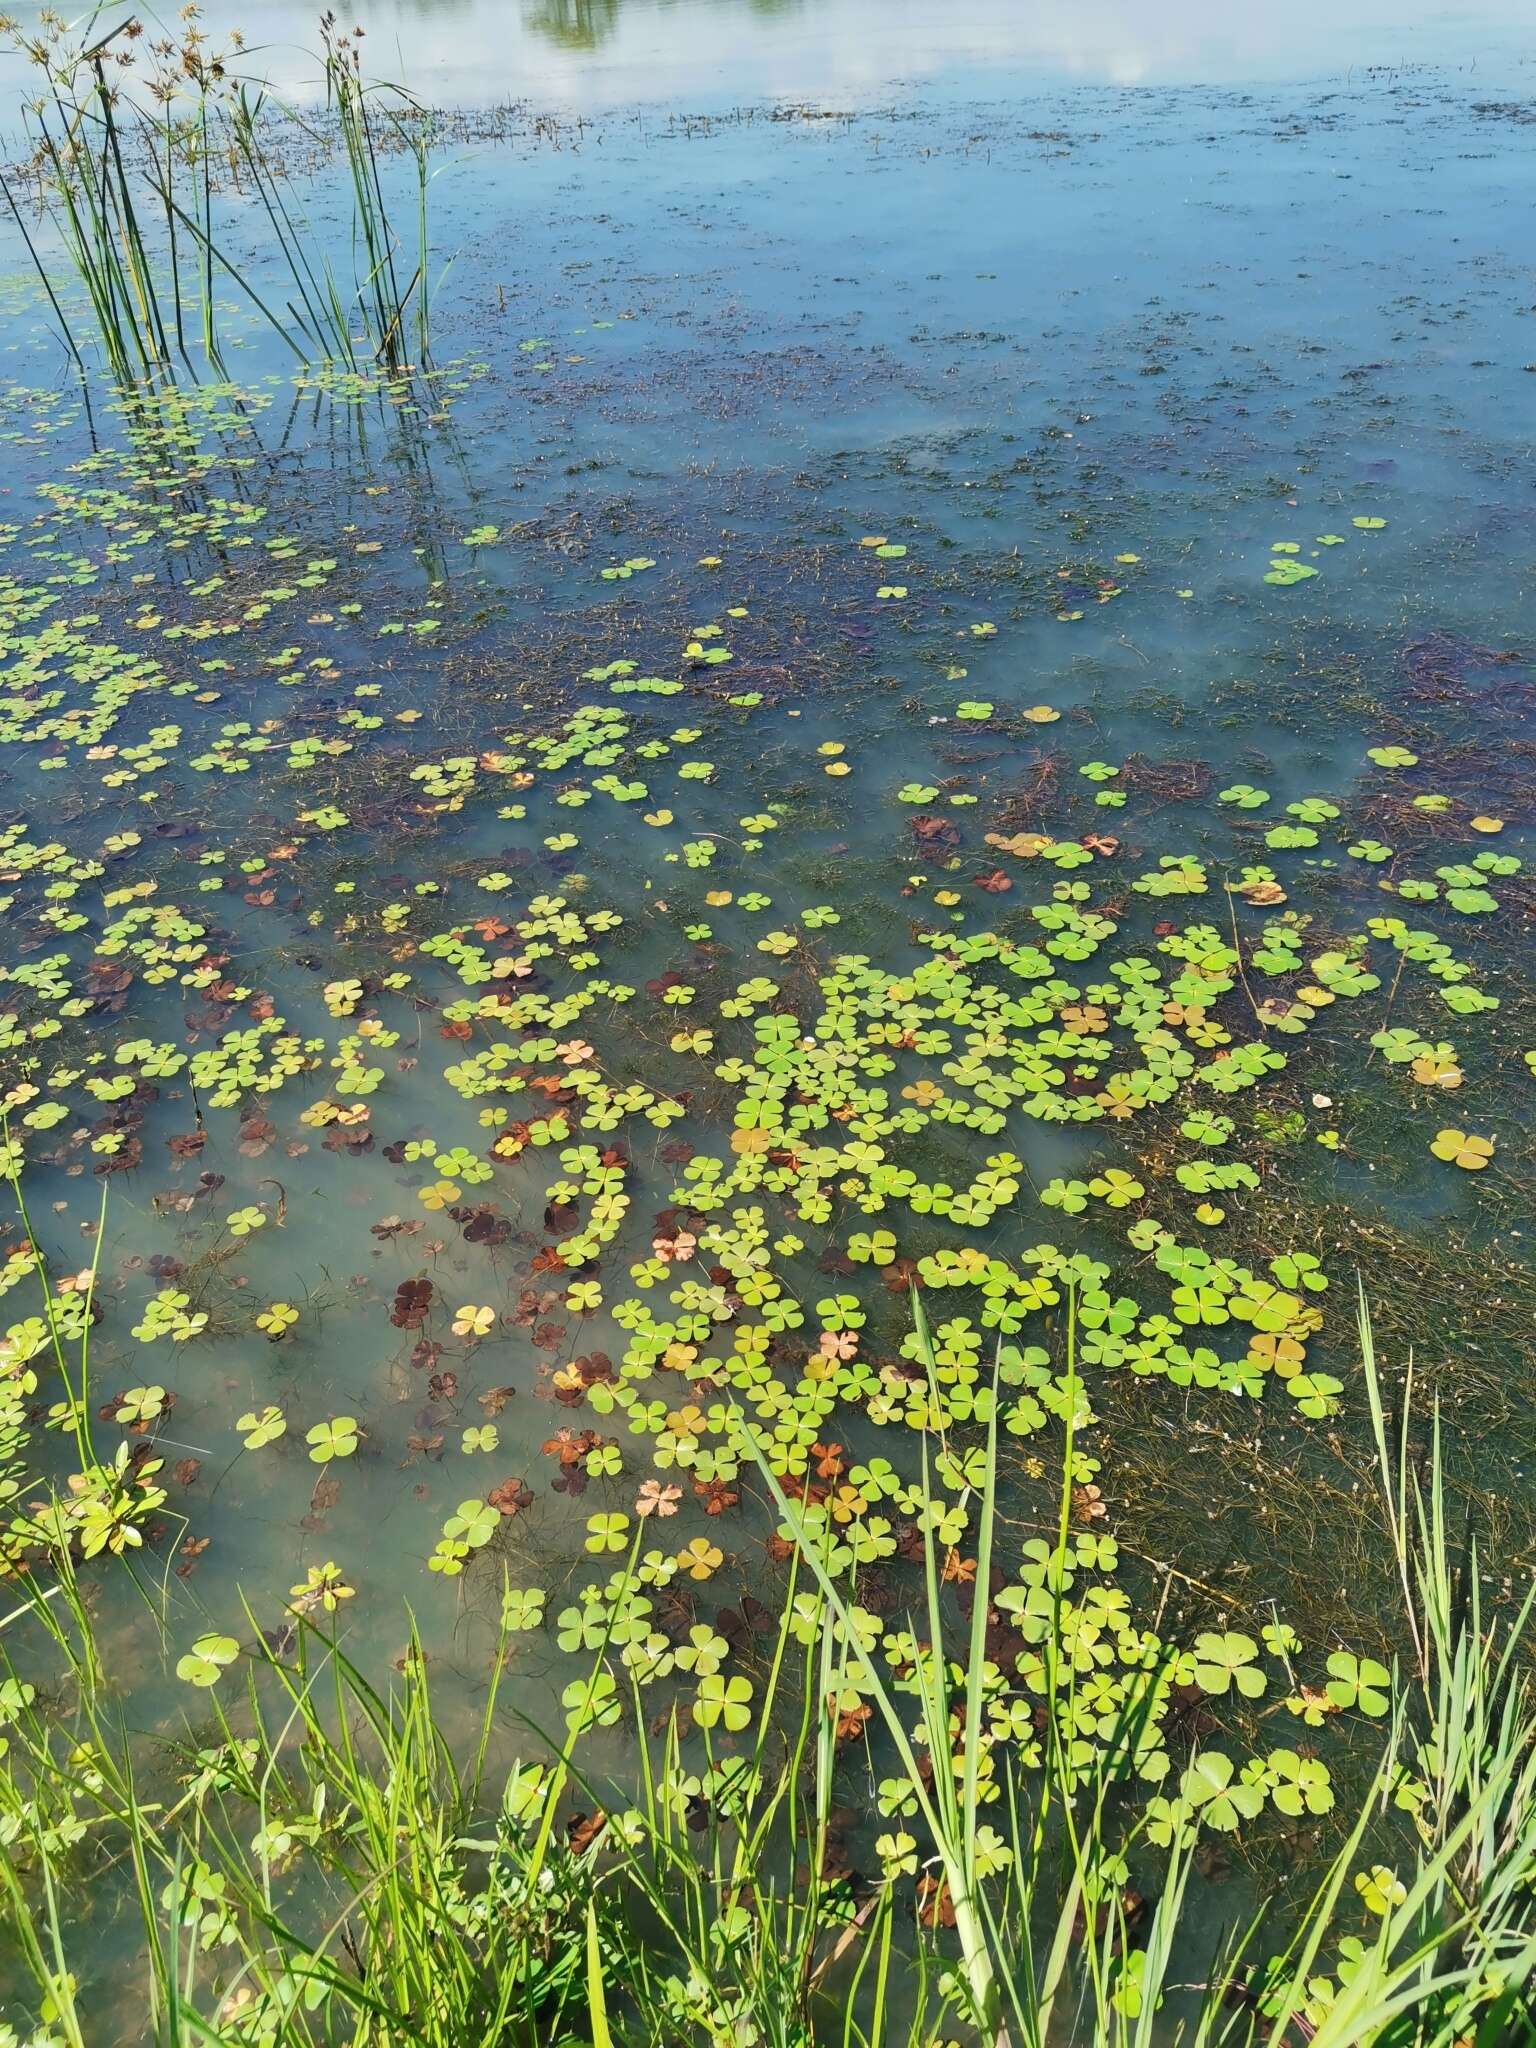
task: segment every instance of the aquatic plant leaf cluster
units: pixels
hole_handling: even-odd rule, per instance
[[[0,394],[0,432],[48,473],[0,531],[0,909],[1,1164],[17,1213],[0,1246],[0,1570],[22,1614],[69,1613],[51,1637],[87,1717],[109,1660],[178,1740],[176,1814],[250,1800],[261,1885],[301,1917],[381,1817],[310,1700],[314,1658],[432,1814],[438,1712],[489,1691],[473,1794],[451,1794],[422,1857],[467,1956],[516,1925],[545,1994],[603,2013],[602,1970],[624,1946],[602,1885],[662,1842],[673,1876],[695,1834],[734,1859],[688,1967],[659,1991],[676,2038],[750,2038],[731,1972],[775,1922],[743,1871],[807,1782],[820,1804],[799,1997],[874,1924],[960,1956],[936,1994],[946,2025],[998,2027],[985,1921],[1029,1917],[1027,1814],[1095,1813],[1063,1942],[1094,1952],[1104,2007],[1129,2021],[1165,1994],[1134,1886],[1156,1864],[1208,1881],[1342,1855],[1351,1930],[1305,1973],[1308,2024],[1344,2028],[1369,1942],[1409,1906],[1411,1859],[1454,1823],[1428,1738],[1396,1755],[1405,1680],[1377,1581],[1408,1594],[1417,1684],[1431,1680],[1409,1560],[1445,1554],[1443,1502],[1359,1572],[1348,1548],[1392,1459],[1374,1362],[1360,1373],[1357,1280],[1395,1329],[1424,1327],[1481,1271],[1489,1316],[1521,1314],[1503,1249],[1518,1233],[1536,1024],[1511,941],[1533,900],[1518,777],[1435,721],[1374,700],[1325,767],[1137,728],[1086,704],[1074,665],[1102,607],[1130,628],[1197,577],[1143,505],[1085,553],[979,565],[924,516],[822,511],[794,545],[609,504],[600,519],[521,518],[521,476],[436,504],[429,460],[496,385],[623,358],[591,316],[477,356],[390,376],[350,348],[301,372],[132,388],[86,403],[16,383]],[[30,1669],[0,1691],[0,1721],[24,1731],[0,1821],[31,1859],[117,1857],[124,1811],[103,1736],[61,1785],[39,1763],[55,1737]],[[252,2045],[341,1992],[235,1964],[260,1917],[212,1831],[157,1895]],[[1233,553],[1232,598],[1306,616],[1376,568],[1400,530],[1388,488]],[[316,422],[384,421],[388,459],[359,456],[335,518],[281,485],[263,422],[301,402]],[[404,308],[427,283],[369,260],[368,353],[400,371]],[[160,1655],[92,1635],[130,1573],[153,1587]],[[501,1701],[519,1733],[494,1827],[475,1804]],[[263,1752],[276,1699],[331,1792]],[[411,1706],[401,1729],[359,1673],[383,1641]],[[1256,1964],[1244,1996],[1279,2021],[1295,1987]],[[1486,1475],[1458,1471],[1470,1526]]]
[[[232,1316],[286,1352],[306,1342],[303,1305],[244,1307],[219,1278],[227,1250],[301,1225],[279,1178],[233,1183],[206,1161],[321,1145],[384,1194],[372,1231],[400,1270],[387,1318],[451,1411],[482,1381],[481,1352],[515,1339],[521,1361],[454,1433],[459,1458],[500,1460],[500,1406],[519,1387],[561,1407],[536,1471],[461,1481],[449,1512],[410,1518],[425,1586],[479,1586],[519,1522],[566,1513],[585,1575],[504,1594],[518,1634],[578,1660],[563,1701],[572,1732],[615,1719],[623,1689],[654,1693],[699,1732],[743,1736],[760,1712],[750,1641],[674,1589],[738,1585],[813,1545],[823,1570],[856,1588],[845,1617],[801,1592],[795,1625],[839,1654],[838,1741],[863,1737],[873,1663],[895,1691],[919,1695],[933,1646],[898,1588],[930,1537],[956,1590],[974,1585],[986,1429],[1001,1431],[1008,1498],[1040,1533],[996,1543],[976,1776],[983,1806],[1057,1745],[1072,1774],[1112,1769],[1147,1786],[1146,1824],[1165,1842],[1331,1808],[1330,1766],[1266,1735],[1273,1706],[1302,1724],[1386,1710],[1374,1659],[1266,1625],[1168,1631],[1127,1587],[1096,1439],[1101,1387],[1140,1379],[1221,1405],[1277,1397],[1306,1425],[1328,1425],[1348,1395],[1323,1341],[1328,1272],[1304,1243],[1243,1242],[1242,1203],[1259,1187],[1266,1147],[1253,1107],[1294,1076],[1379,1060],[1437,1160],[1486,1168],[1495,1141],[1439,1126],[1432,1099],[1465,1075],[1450,1029],[1498,1008],[1456,930],[1421,920],[1490,911],[1519,857],[1472,849],[1420,879],[1332,801],[1230,787],[1195,844],[1136,858],[1143,821],[1133,785],[1112,838],[1091,817],[1124,768],[1090,758],[1055,829],[1012,829],[1005,802],[949,778],[857,793],[890,806],[884,950],[842,950],[842,911],[777,872],[805,801],[743,766],[721,723],[775,715],[689,680],[730,650],[697,624],[656,691],[689,696],[693,724],[666,726],[586,687],[633,699],[635,663],[619,659],[573,680],[574,706],[457,752],[388,748],[370,814],[405,803],[430,833],[460,837],[500,820],[517,859],[468,859],[394,894],[357,890],[369,826],[309,792],[317,770],[383,749],[391,722],[372,682],[287,718],[223,719],[222,662],[191,657],[211,687],[177,679],[199,641],[291,634],[267,668],[308,694],[338,682],[340,654],[307,655],[297,619],[339,580],[339,559],[269,533],[257,509],[154,518],[166,421],[198,446],[222,400],[208,392],[135,425],[111,499],[64,487],[29,551],[48,557],[71,523],[126,560],[147,545],[254,546],[288,580],[241,599],[217,575],[126,620],[164,652],[136,654],[47,582],[9,585],[6,740],[103,763],[107,792],[145,796],[263,765],[272,822],[184,852],[127,824],[77,852],[16,822],[4,831],[9,908],[44,947],[6,965],[8,1172],[141,1177],[168,1146],[173,1190],[154,1199],[217,1255],[117,1303],[87,1284],[37,1300],[26,1246],[7,1265],[13,1567],[67,1538],[86,1556],[139,1547],[171,1499],[157,1448]],[[449,1438],[389,1407],[338,1413],[298,1385],[258,1387],[198,1420],[236,1455],[276,1458],[301,1511],[309,1477]],[[129,1385],[100,1411],[118,1436],[45,1515],[24,1508],[25,1413],[91,1315],[96,1386],[123,1335],[151,1349],[156,1385]],[[1349,922],[1290,901],[1325,845],[1387,871]],[[272,921],[315,940],[275,993],[242,968],[238,927]],[[210,1690],[234,1675],[238,1640],[203,1632],[180,1654],[179,1676]],[[1264,813],[1262,863],[1210,837],[1224,809]],[[1176,1720],[1185,1696],[1205,1695],[1229,1748],[1192,1751]],[[630,851],[640,809],[650,868],[605,890],[613,831]],[[337,1613],[347,1558],[311,1568],[304,1601]],[[378,615],[364,574],[324,623],[343,633]],[[145,694],[181,698],[179,717],[130,742]],[[1064,1458],[1072,1542],[1051,1540],[1049,1498]],[[659,929],[673,964],[636,969],[636,922]],[[1081,1165],[1051,1174],[1037,1165],[1048,1131],[1074,1142]],[[754,1514],[759,1460],[797,1510]],[[815,742],[808,759],[869,779],[843,742]],[[461,1284],[433,1278],[454,1234],[466,1249]],[[101,575],[91,550],[67,554],[71,587]],[[929,1308],[931,1352],[909,1323],[913,1288]],[[911,1862],[903,1832],[881,1851],[893,1873]],[[972,700],[955,716],[994,724],[997,702]],[[53,1420],[82,1434],[68,1396]]]

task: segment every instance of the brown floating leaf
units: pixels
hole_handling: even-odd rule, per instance
[[[531,1504],[535,1498],[534,1492],[521,1478],[505,1480],[490,1490],[486,1497],[487,1503],[505,1517],[511,1518]]]
[[[837,1716],[836,1739],[839,1743],[855,1740],[862,1736],[865,1726],[873,1716],[873,1707],[867,1703],[861,1703]]]
[[[483,1205],[469,1212],[466,1219],[461,1212],[455,1212],[456,1220],[460,1220],[462,1233],[466,1242],[493,1247],[506,1243],[511,1237],[511,1223],[487,1206]]]
[[[559,1300],[557,1292],[524,1288],[520,1293],[517,1306],[510,1314],[513,1325],[519,1327],[529,1327]]]
[[[558,1457],[562,1465],[573,1465],[584,1459],[588,1451],[596,1447],[600,1440],[595,1430],[586,1429],[579,1432],[563,1426],[541,1445],[541,1454]]]
[[[390,1315],[391,1323],[402,1329],[419,1329],[425,1321],[434,1293],[433,1283],[424,1277],[402,1282],[397,1289]]]
[[[960,844],[960,832],[951,820],[934,814],[921,814],[911,819],[911,829],[919,844],[925,849],[952,848]]]

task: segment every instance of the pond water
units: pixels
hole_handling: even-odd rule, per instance
[[[1346,11],[1305,0],[1285,9],[1218,10],[1207,0],[1171,0],[1153,12],[1126,0],[1043,0],[1026,10],[999,0],[960,0],[948,7],[921,0],[513,0],[383,0],[362,11],[336,10],[366,28],[375,75],[402,80],[431,104],[487,106],[525,100],[537,106],[611,110],[646,103],[680,111],[788,97],[864,105],[891,91],[1011,92],[1026,84],[1247,87],[1345,78],[1359,70],[1398,72],[1434,65],[1477,80],[1509,83],[1533,56],[1528,11],[1512,0],[1456,0],[1406,16],[1386,0],[1357,0]],[[249,19],[204,9],[209,30],[241,29],[252,52],[251,70],[284,91],[311,96],[316,88],[317,11],[300,0],[265,0]],[[24,0],[10,14],[29,31],[44,10]],[[9,54],[0,63],[6,82],[25,79],[25,62]]]
[[[740,1600],[783,1584],[764,1487],[731,1453],[726,1403],[756,1404],[814,1503],[846,1490],[872,1611],[899,1621],[913,1521],[869,1476],[881,1456],[906,1480],[924,1396],[900,1365],[911,1277],[923,1280],[956,1429],[999,1333],[1009,1353],[1006,1519],[1012,1547],[1052,1525],[1065,1366],[1060,1260],[1089,1257],[1079,1366],[1096,1421],[1074,1499],[1084,1537],[1113,1536],[1134,1612],[1173,1634],[1289,1622],[1303,1649],[1265,1659],[1270,1708],[1337,1650],[1389,1651],[1392,1588],[1370,1545],[1355,1276],[1388,1366],[1440,1396],[1496,1599],[1531,1562],[1528,1220],[1536,1021],[1526,954],[1536,742],[1529,408],[1536,389],[1536,107],[1524,10],[1448,9],[1410,31],[1383,8],[1250,10],[1005,7],[573,4],[378,8],[369,61],[445,108],[431,189],[432,363],[409,381],[298,368],[225,280],[223,370],[134,400],[75,377],[14,232],[4,250],[0,785],[8,1114],[30,1220],[60,1275],[97,1263],[88,1399],[98,1451],[153,1444],[166,1497],[137,1568],[162,1619],[104,1586],[97,1619],[145,1724],[197,1714],[175,1666],[203,1632],[274,1628],[312,1566],[339,1566],[352,1652],[385,1661],[419,1628],[451,1720],[483,1699],[503,1586],[546,1591],[549,1623],[518,1636],[510,1710],[548,1725],[581,1657],[581,1588],[602,1586],[643,1518],[663,1634],[730,1617],[735,1670],[755,1670]],[[309,79],[301,11],[262,9],[262,60],[282,85]],[[254,203],[221,200],[255,279],[274,275]],[[322,168],[308,203],[340,235],[346,195]]]

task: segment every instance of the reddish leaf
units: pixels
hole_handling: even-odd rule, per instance
[[[402,1329],[419,1329],[425,1321],[434,1293],[433,1283],[424,1277],[402,1282],[397,1289],[390,1315],[391,1323]]]
[[[520,1478],[507,1480],[492,1488],[486,1496],[487,1502],[505,1517],[512,1517],[531,1504],[535,1498],[534,1491]]]

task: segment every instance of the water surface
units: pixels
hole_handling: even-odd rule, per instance
[[[162,415],[74,382],[18,247],[6,246],[7,573],[15,579],[2,802],[35,858],[13,884],[9,973],[30,1029],[55,969],[79,1003],[63,1034],[17,1050],[15,1113],[62,1101],[26,1138],[31,1214],[66,1272],[89,1258],[109,1186],[92,1375],[104,1408],[147,1378],[176,1395],[155,1426],[171,1500],[149,1575],[165,1602],[165,1669],[142,1649],[142,1611],[103,1609],[147,1717],[185,1710],[170,1668],[188,1641],[336,1559],[357,1591],[345,1621],[358,1647],[396,1654],[411,1609],[463,1712],[482,1694],[502,1570],[560,1604],[596,1580],[587,1515],[631,1512],[648,1444],[570,1487],[558,1432],[604,1423],[571,1384],[572,1360],[624,1357],[628,1267],[686,1220],[688,1153],[730,1153],[739,1081],[675,1040],[748,978],[769,977],[760,1010],[814,1032],[836,953],[910,976],[941,933],[1032,932],[1024,904],[1088,906],[1138,959],[1190,927],[1262,952],[1263,908],[1224,886],[1265,865],[1306,934],[1284,1001],[1352,940],[1370,989],[1327,988],[1303,1037],[1255,1020],[1259,998],[1234,981],[1218,1014],[1288,1062],[1230,1108],[1258,1183],[1207,1225],[1172,1168],[1203,1156],[1178,1116],[925,1131],[913,1151],[929,1179],[964,1177],[994,1148],[1023,1155],[1024,1186],[968,1238],[1004,1261],[1045,1240],[1101,1255],[1147,1314],[1170,1284],[1126,1222],[1161,1221],[1254,1269],[1302,1252],[1333,1282],[1309,1367],[1339,1380],[1340,1401],[1105,1369],[1100,1488],[1139,1596],[1189,1627],[1293,1617],[1311,1652],[1384,1646],[1391,1591],[1364,1572],[1352,1286],[1364,1274],[1395,1369],[1409,1352],[1458,1420],[1458,1477],[1485,1525],[1496,1586],[1529,1559],[1528,1269],[1529,889],[1522,870],[1454,876],[1482,855],[1527,859],[1533,783],[1529,420],[1536,347],[1526,229],[1536,188],[1528,26],[1513,10],[1447,10],[1411,29],[1375,12],[1158,10],[844,5],[378,9],[371,38],[448,117],[432,198],[436,369],[407,388],[303,373],[230,300],[223,384]],[[588,1308],[541,1255],[574,1228],[558,1139],[456,1182],[426,1152],[484,1161],[499,1126],[462,1064],[527,1035],[513,1062],[551,1085],[585,1059],[678,1105],[622,1134],[635,1212]],[[547,896],[623,915],[585,1005],[503,1032],[442,937],[495,951]],[[873,1298],[872,1352],[896,1355],[907,1305],[846,1254],[851,1234],[891,1222],[914,1259],[957,1239],[933,1217],[863,1212],[856,1187],[781,1256],[806,1307],[846,1287]],[[761,1491],[718,1515],[695,1487],[666,1536],[720,1543],[720,1577],[682,1586],[692,1616],[779,1583]],[[314,1066],[269,1092],[153,1072],[137,1042],[205,1055],[278,1016]],[[1500,1007],[1456,1013],[1368,920],[1423,920]],[[459,1578],[428,1563],[458,1503],[522,1479],[532,1496]],[[519,1709],[548,1713],[570,1660],[539,1632],[518,1651]],[[1143,1180],[1129,1216],[1037,1196],[1111,1165]],[[1396,1028],[1460,1064],[1454,1099],[1371,1043]],[[210,1319],[185,1345],[130,1334],[166,1287]],[[1461,1172],[1429,1148],[1446,1124],[1495,1137],[1494,1168]],[[1076,868],[996,846],[1019,833],[1111,843]],[[1022,1535],[1053,1512],[1020,1442],[1008,1502]],[[340,1416],[362,1427],[360,1450],[319,1469],[304,1432]],[[291,1419],[287,1442],[243,1453],[235,1418],[273,1402]],[[169,903],[201,925],[181,961],[145,951]],[[1136,884],[1187,858],[1209,869],[1199,900]],[[261,20],[279,79],[304,25],[275,6]],[[82,1086],[94,1049],[134,1077],[126,1099]],[[610,750],[569,716],[584,704],[626,723]],[[891,1435],[854,1413],[835,1424],[865,1457]],[[534,988],[581,993],[591,966],[540,968]],[[231,220],[266,276],[256,210],[231,197]],[[428,1283],[429,1320],[398,1319],[399,1289]],[[1096,1002],[1109,953],[1057,1000]],[[274,1301],[299,1311],[278,1342],[256,1323]],[[315,220],[341,217],[336,185],[319,180]],[[74,639],[29,643],[31,609]],[[479,1304],[496,1313],[481,1337],[451,1324]],[[1487,881],[1493,908],[1449,900]]]

